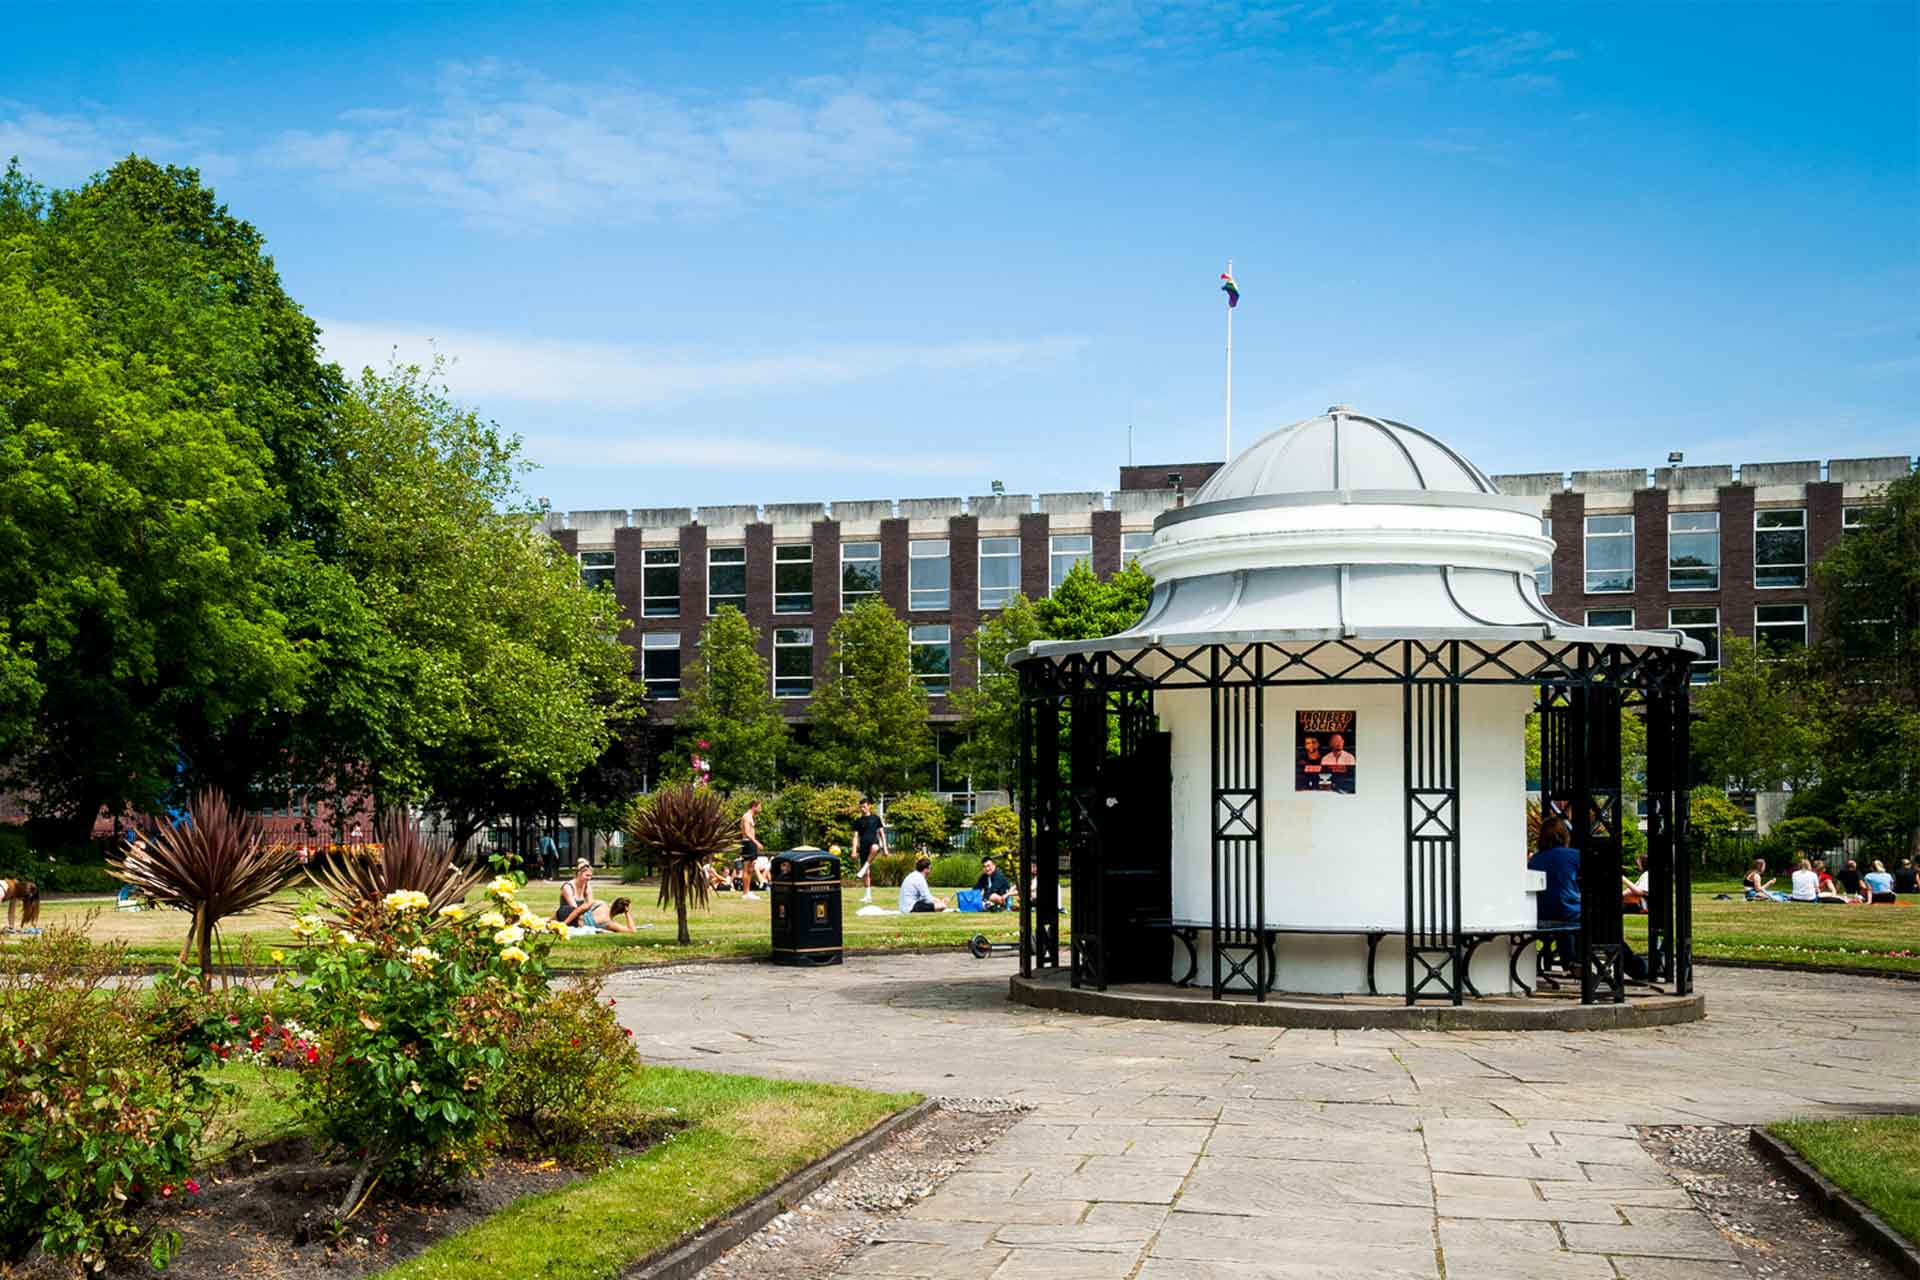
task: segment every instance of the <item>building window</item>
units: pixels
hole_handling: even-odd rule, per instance
[[[1588,628],[1630,630],[1635,626],[1634,611],[1630,608],[1586,610],[1585,624]]]
[[[1841,524],[1843,534],[1855,532],[1868,527],[1872,521],[1874,508],[1868,505],[1843,506]]]
[[[841,608],[846,611],[866,599],[877,597],[881,588],[880,543],[876,541],[843,543],[841,549]]]
[[[1631,515],[1611,515],[1585,517],[1585,589],[1586,593],[1631,592],[1634,586],[1634,541]]]
[[[1761,510],[1755,512],[1755,586],[1759,588],[1803,587],[1806,583],[1806,514],[1804,509],[1789,510]]]
[[[723,606],[732,605],[744,613],[746,597],[746,549],[742,546],[715,546],[708,549],[708,614],[713,617]]]
[[[813,631],[811,627],[775,628],[774,638],[773,690],[777,698],[801,698],[810,696],[813,690]]]
[[[647,633],[642,635],[642,678],[648,694],[655,699],[670,700],[679,698],[681,677],[681,637],[676,633]]]
[[[811,613],[813,608],[812,585],[812,561],[813,549],[810,544],[775,545],[774,552],[774,592],[773,609],[776,614]]]
[[[1805,647],[1808,636],[1806,604],[1757,605],[1755,613],[1755,641],[1760,648],[1778,653],[1794,647]]]
[[[1715,678],[1720,657],[1719,612],[1718,607],[1685,607],[1669,609],[1669,626],[1702,643],[1705,648],[1705,655],[1694,662],[1691,678],[1693,683],[1710,682]]]
[[[680,553],[677,548],[643,550],[642,590],[643,596],[643,617],[678,617],[680,612]]]
[[[979,607],[983,609],[1004,607],[1020,590],[1020,539],[1016,537],[986,537],[979,541]]]
[[[950,566],[948,540],[913,540],[909,545],[909,609],[913,611],[943,610],[949,607]]]
[[[1702,512],[1671,512],[1669,516],[1669,589],[1675,591],[1714,590],[1719,588],[1720,537],[1718,511]]]
[[[1552,554],[1550,550],[1546,563],[1535,571],[1536,582],[1538,593],[1543,597],[1550,595],[1553,589],[1553,569]],[[1542,516],[1540,523],[1542,537],[1552,540],[1552,523],[1550,517]]]
[[[1121,556],[1123,565],[1135,562],[1139,556],[1151,546],[1153,535],[1151,531],[1127,532],[1121,535]]]
[[[1091,564],[1092,535],[1056,535],[1049,538],[1049,591],[1057,590],[1073,567],[1077,564]]]
[[[910,628],[911,660],[914,675],[929,694],[942,694],[948,691],[950,684],[950,627],[943,625],[914,625]]]
[[[590,588],[613,588],[615,571],[615,553],[611,551],[583,551],[578,554],[582,584]]]

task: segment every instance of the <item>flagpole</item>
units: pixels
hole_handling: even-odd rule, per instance
[[[1225,450],[1223,461],[1230,462],[1232,458],[1232,324],[1233,311],[1232,299],[1230,294],[1226,311],[1225,384],[1224,406]],[[1232,261],[1229,260],[1226,273],[1229,278],[1232,274]]]

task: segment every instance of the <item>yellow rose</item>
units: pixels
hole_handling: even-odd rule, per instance
[[[275,963],[281,963],[285,961],[285,952],[278,949],[270,951],[270,959]]]
[[[505,875],[496,877],[491,883],[488,890],[490,895],[504,899],[511,899],[515,894],[519,886],[516,881]]]
[[[415,946],[409,950],[406,957],[409,963],[415,967],[423,970],[431,968],[437,962],[437,955],[430,949],[423,946]]]
[[[318,916],[304,915],[293,920],[291,931],[297,939],[308,939],[320,936],[325,930],[325,923]]]
[[[496,944],[504,947],[519,943],[525,938],[525,930],[518,926],[510,926],[499,929],[493,936]]]
[[[424,911],[430,908],[430,899],[423,893],[413,890],[401,890],[388,894],[383,900],[383,904],[387,909],[397,912]]]
[[[506,918],[498,911],[490,910],[479,917],[476,923],[485,928],[498,929],[506,926]]]
[[[507,946],[500,952],[500,958],[507,963],[516,965],[522,963],[528,959],[528,953],[516,946]]]
[[[438,915],[454,921],[458,921],[464,918],[467,909],[461,904],[451,904],[441,908]]]

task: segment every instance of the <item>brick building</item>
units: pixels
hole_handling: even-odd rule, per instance
[[[963,644],[982,619],[1016,591],[1040,598],[1078,561],[1109,574],[1149,543],[1155,519],[1196,492],[1219,462],[1123,466],[1117,490],[843,502],[552,512],[547,529],[580,562],[587,581],[610,584],[632,624],[627,633],[660,714],[667,720],[703,623],[720,604],[736,603],[758,631],[777,695],[796,721],[826,669],[828,631],[844,605],[874,595],[888,603],[910,628],[916,670],[930,693],[935,724],[954,721],[947,693],[974,683]],[[1710,679],[1723,633],[1800,644],[1816,635],[1818,602],[1809,570],[1885,483],[1908,473],[1910,458],[1796,462],[1494,476],[1503,493],[1538,497],[1545,531],[1558,543],[1553,564],[1539,575],[1544,596],[1561,618],[1591,626],[1679,628],[1708,642],[1699,678]]]

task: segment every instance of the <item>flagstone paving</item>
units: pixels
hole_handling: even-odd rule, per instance
[[[651,1062],[953,1095],[1020,1097],[1036,1110],[848,1261],[843,1277],[1146,1280],[1397,1278],[1707,1280],[1745,1275],[1728,1242],[1634,1138],[1635,1124],[1756,1124],[1795,1115],[1920,1106],[1920,982],[1702,968],[1709,1018],[1698,1024],[1623,1032],[1337,1032],[1145,1022],[1035,1010],[1005,1001],[1007,963],[943,955],[858,958],[826,970],[717,966],[622,974],[610,986]]]

